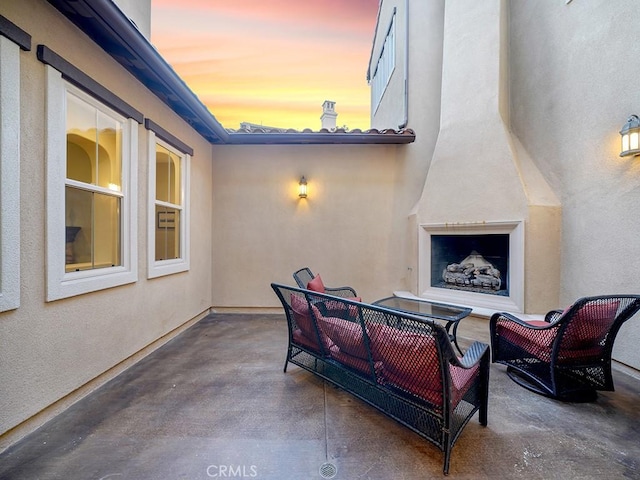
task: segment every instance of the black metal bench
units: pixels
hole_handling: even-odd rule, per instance
[[[445,329],[438,323],[416,316],[314,291],[273,283],[272,287],[284,307],[288,325],[289,342],[284,371],[290,362],[311,372],[347,391],[409,428],[434,444],[444,453],[443,473],[448,473],[452,447],[471,417],[479,410],[479,422],[486,427],[489,377],[489,347],[485,344],[475,341],[461,359],[456,356]]]

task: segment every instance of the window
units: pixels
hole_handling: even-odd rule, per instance
[[[137,281],[136,229],[136,176],[137,124],[98,99],[63,79],[63,74],[47,65],[47,301],[54,300]]]
[[[149,278],[185,271],[189,269],[189,220],[188,197],[189,166],[191,150],[150,120],[146,120],[146,125],[149,130],[149,206],[148,237],[149,241],[148,272]]]
[[[0,215],[0,312],[19,308],[20,299],[20,182],[20,46],[4,36],[0,35],[0,103],[0,203],[2,207]]]
[[[380,54],[372,80],[372,97],[374,110],[378,107],[395,67],[395,53],[396,49],[395,32],[395,13],[394,13]]]

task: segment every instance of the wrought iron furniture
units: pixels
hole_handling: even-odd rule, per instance
[[[305,267],[293,273],[294,279],[299,287],[303,289],[309,289],[336,296],[346,298],[357,298],[356,291],[352,288],[347,286],[341,287],[325,287],[320,276],[320,275],[314,275],[308,267]]]
[[[467,316],[471,313],[472,309],[468,307],[461,307],[419,299],[408,298],[393,296],[374,301],[372,305],[377,305],[407,313],[434,319],[445,321],[445,329],[454,343],[460,354],[464,354],[457,343],[457,330],[459,321]],[[453,325],[453,332],[449,331]]]
[[[508,313],[500,312],[493,315],[490,320],[492,361],[507,365],[507,374],[518,384],[536,393],[560,400],[578,402],[594,401],[597,397],[597,390],[614,391],[611,369],[611,356],[615,338],[622,324],[634,315],[640,308],[640,295],[610,295],[581,298],[564,311],[556,310],[547,313],[544,320],[524,321]]]
[[[281,302],[287,317],[289,340],[284,370],[292,363],[315,374],[349,392],[409,428],[434,444],[444,452],[444,474],[448,473],[452,447],[471,417],[479,410],[479,422],[486,427],[487,415],[489,371],[489,346],[479,342],[474,342],[461,359],[457,357],[444,327],[437,322],[399,311],[299,288],[272,283],[271,286]]]

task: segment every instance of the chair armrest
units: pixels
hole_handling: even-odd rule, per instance
[[[549,323],[553,323],[554,322],[562,315],[563,311],[558,309],[559,310],[553,310],[548,312],[545,317],[544,320]]]
[[[478,364],[482,359],[486,355],[488,355],[489,349],[489,345],[478,341],[474,341],[474,342],[467,350],[462,358],[459,358],[456,356],[453,357],[456,359],[451,362],[453,365],[467,369],[472,368]]]
[[[325,287],[325,293],[331,295],[344,298],[349,297],[357,297],[356,291],[352,288],[347,286],[341,287]]]
[[[498,312],[493,314],[490,320],[490,330],[500,321],[504,321],[504,320],[516,323],[522,327],[534,330],[540,330],[552,328],[557,327],[553,323],[543,326],[539,326],[533,325],[507,312]]]

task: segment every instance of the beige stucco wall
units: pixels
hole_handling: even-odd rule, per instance
[[[0,313],[0,434],[9,430],[130,357],[153,342],[208,310],[211,303],[211,147],[169,109],[45,1],[24,0],[20,2],[2,2],[0,13],[33,37],[33,51],[20,53],[21,67],[21,198],[21,286],[21,304],[18,310]],[[146,130],[139,126],[138,194],[138,281],[133,284],[49,303],[45,303],[45,123],[45,66],[35,58],[37,44],[46,45],[194,149],[191,170],[191,221],[194,233],[191,238],[191,268],[189,272],[150,280],[146,279],[147,247],[147,161]]]
[[[640,218],[635,214],[640,204],[640,158],[620,158],[620,129],[630,114],[640,112],[640,101],[638,48],[634,41],[640,21],[640,13],[636,0],[620,0],[613,5],[605,0],[576,1],[569,3],[547,0],[536,2],[510,1],[512,128],[562,200],[561,286],[560,295],[561,304],[566,304],[581,296],[609,293],[640,293],[636,272],[640,269]],[[622,327],[614,348],[614,358],[640,369],[640,318],[636,316]]]
[[[404,223],[410,202],[405,192],[398,186],[398,177],[405,167],[400,152],[407,147],[378,145],[367,146],[355,145],[273,146],[214,146],[213,211],[213,307],[275,307],[280,304],[270,287],[270,282],[293,283],[292,273],[305,265],[320,274],[328,286],[352,285],[365,300],[371,301],[388,295],[402,283],[406,267],[404,261],[405,238]],[[303,174],[308,182],[308,198],[300,199],[297,195],[297,182]]]

